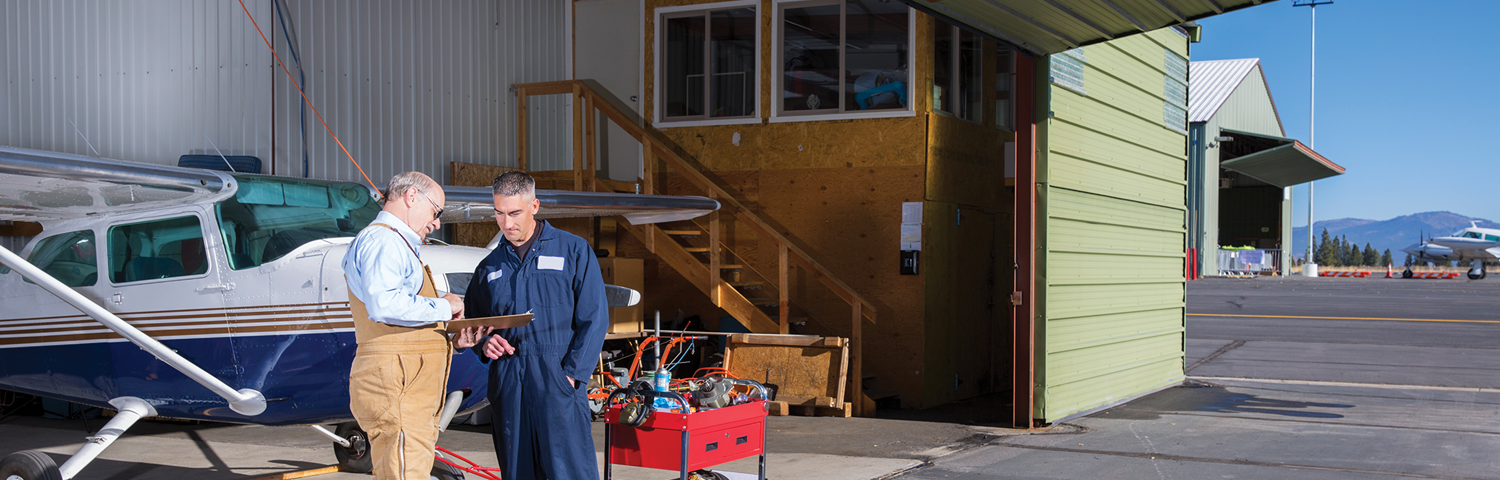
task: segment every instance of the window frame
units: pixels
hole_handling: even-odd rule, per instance
[[[771,64],[774,68],[770,87],[773,96],[770,108],[769,123],[912,117],[916,115],[914,77],[918,74],[915,68],[917,10],[908,6],[907,69],[906,89],[908,104],[905,109],[892,109],[873,111],[846,111],[843,103],[844,95],[840,95],[840,109],[834,113],[790,113],[782,111],[782,102],[777,101],[778,95],[782,92],[784,79],[781,56],[784,46],[782,26],[785,9],[791,8],[838,5],[840,9],[840,27],[839,70],[844,72],[846,43],[847,0],[773,0]]]
[[[206,278],[215,273],[215,269],[218,258],[212,250],[209,239],[217,231],[210,231],[205,229],[207,222],[201,211],[183,211],[168,215],[111,222],[108,226],[102,229],[104,238],[101,244],[105,256],[104,261],[107,267],[108,278],[110,286],[134,286],[186,280]],[[112,237],[115,229],[120,227],[168,221],[183,218],[191,218],[197,221],[200,241],[203,243],[205,268],[203,273],[151,279],[116,282],[114,278],[114,267],[112,255]]]
[[[733,0],[722,2],[668,7],[659,7],[654,10],[653,71],[652,86],[653,90],[652,107],[653,126],[659,129],[678,127],[755,124],[760,123],[762,118],[761,104],[763,99],[762,88],[762,29],[763,21],[760,0]],[[690,17],[695,13],[702,15],[708,20],[705,43],[712,43],[710,12],[750,8],[754,10],[755,26],[755,58],[753,74],[755,100],[751,115],[735,117],[712,117],[707,113],[701,116],[666,118],[665,111],[664,73],[667,65],[664,53],[666,45],[666,19]],[[705,45],[705,112],[711,111],[711,96],[708,86],[708,78],[711,74],[711,46]]]
[[[99,230],[91,228],[85,228],[76,230],[71,230],[39,238],[33,242],[33,248],[25,257],[26,261],[56,279],[56,277],[38,262],[36,257],[39,248],[43,247],[47,242],[64,236],[78,234],[86,232],[91,235],[90,241],[93,245],[94,255],[95,280],[92,284],[80,285],[73,285],[63,282],[68,288],[86,288],[100,286],[101,282],[98,276],[99,270],[99,260],[103,243],[100,239]],[[37,283],[23,276],[23,282],[34,285]],[[2,273],[9,273],[9,269]]]
[[[949,23],[939,18],[935,18],[933,34],[934,57],[936,54],[936,36],[939,25],[947,25],[952,34],[952,46],[949,55],[949,84],[942,87],[950,91],[951,105],[961,105],[960,97],[963,93],[962,83],[964,79],[962,73],[963,48],[964,34],[971,35],[979,45],[978,53],[974,67],[978,72],[978,76],[975,80],[978,85],[976,93],[980,98],[975,118],[967,118],[952,109],[942,109],[937,107],[937,97],[931,94],[931,111],[956,119],[983,126],[986,119],[984,114],[985,108],[985,57],[984,53],[986,45],[993,43],[980,34],[955,24]],[[936,86],[936,71],[932,72],[933,86]]]
[[[995,52],[994,56],[995,62],[993,72],[995,87],[992,92],[996,95],[994,99],[995,107],[993,125],[1000,130],[1013,133],[1016,131],[1015,123],[1016,103],[1016,60],[1017,50],[1006,45],[998,43],[994,43]],[[1006,91],[1009,95],[1007,102],[1008,108],[1004,117],[1006,120],[1005,125],[1001,123],[1002,114],[998,107],[999,97],[998,83],[1003,74],[1009,81]],[[1000,73],[1000,61],[1003,53],[1009,64],[1007,73]]]

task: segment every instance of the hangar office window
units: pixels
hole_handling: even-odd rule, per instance
[[[1014,131],[1014,106],[1012,102],[1012,95],[1015,71],[1014,62],[1014,52],[1003,45],[997,48],[996,62],[995,101],[995,121],[997,127],[1007,131]]]
[[[982,122],[982,38],[978,35],[937,19],[935,24],[934,37],[933,109],[973,122]]]
[[[108,238],[111,279],[114,283],[122,283],[196,275],[206,273],[208,265],[200,222],[197,216],[186,216],[162,220],[114,226],[109,229]]]
[[[840,1],[787,2],[779,6],[778,64],[776,72],[781,92],[774,101],[779,115],[796,115],[909,110],[909,73],[911,42],[911,12],[903,3],[854,0]]]
[[[752,117],[756,114],[757,92],[756,66],[757,52],[756,34],[758,22],[755,8],[747,7],[666,13],[662,17],[665,41],[662,46],[662,95],[661,110],[665,121],[678,121]]]
[[[97,281],[97,258],[95,245],[95,235],[92,229],[61,234],[39,241],[27,260],[32,264],[68,287],[82,287],[95,285]],[[25,282],[34,283],[28,277]]]

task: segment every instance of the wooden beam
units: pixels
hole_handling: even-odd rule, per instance
[[[711,301],[716,305],[722,305],[720,291],[718,286],[722,281],[722,273],[719,268],[721,261],[720,257],[721,251],[721,232],[720,213],[717,209],[709,213],[709,267],[712,296]],[[717,195],[715,191],[711,190],[707,193],[710,199],[714,199]]]
[[[650,137],[646,137],[642,140],[643,156],[642,154],[643,185],[643,189],[641,193],[648,195],[655,195],[655,158],[654,149]]]
[[[580,180],[579,190],[584,190],[583,179],[587,179],[587,191],[594,191],[594,183],[593,178],[597,169],[597,153],[599,146],[596,135],[597,121],[595,115],[595,101],[590,99],[585,106],[585,124],[586,162],[582,172],[583,176]]]
[[[1035,72],[1035,61],[1028,57],[1016,56],[1016,78],[1021,79],[1016,85],[1016,140],[1013,233],[1013,257],[1015,262],[1013,295],[1020,298],[1011,304],[1013,334],[1012,381],[1012,426],[1019,428],[1031,429],[1034,408],[1035,366],[1034,360],[1036,299],[1035,281],[1037,277],[1035,252],[1036,232],[1036,129],[1032,113]]]
[[[849,347],[846,351],[852,379],[850,393],[844,397],[858,399],[862,393],[862,363],[863,359],[862,352],[862,302],[851,302],[852,321],[851,319],[852,330]],[[854,406],[854,414],[858,416],[865,416],[863,402],[856,402]]]
[[[541,82],[515,84],[511,87],[526,91],[528,96],[541,95],[565,94],[573,91],[573,86],[578,82],[570,80],[565,80],[561,81]]]
[[[742,334],[732,334],[727,337],[730,344],[744,344],[790,346],[807,347],[842,347],[848,344],[848,340],[840,337],[825,337],[813,335],[796,335]]]
[[[779,252],[779,280],[778,284],[779,308],[779,317],[778,321],[780,334],[788,334],[790,325],[789,276],[789,270],[788,247],[784,244],[779,244],[778,248]]]
[[[527,144],[527,93],[526,88],[522,87],[517,89],[516,93],[517,97],[518,115],[517,122],[518,134],[516,143],[518,155],[517,160],[517,169],[524,172],[528,169],[527,154],[526,150]]]
[[[581,84],[572,83],[573,99],[573,133],[572,137],[573,155],[573,177],[575,181],[575,189],[580,189],[581,185],[576,181],[585,154],[584,131],[585,120],[583,114],[586,104],[585,98]]]

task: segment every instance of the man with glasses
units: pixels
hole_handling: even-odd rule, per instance
[[[431,271],[420,261],[421,240],[439,227],[444,194],[439,185],[423,173],[409,172],[393,176],[388,185],[381,214],[350,243],[343,261],[357,343],[356,354],[350,370],[350,404],[353,415],[367,435],[376,479],[427,479],[430,475],[453,349],[466,349],[488,334],[490,329],[468,328],[450,340],[444,322],[464,317],[463,299],[451,293],[437,297]]]

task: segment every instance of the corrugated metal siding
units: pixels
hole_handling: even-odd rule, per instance
[[[159,164],[175,164],[180,155],[213,152],[209,139],[225,153],[270,158],[271,106],[266,99],[272,83],[266,69],[271,57],[236,2],[162,1],[118,2],[61,0],[52,2],[6,2],[0,5],[0,29],[4,37],[0,65],[0,144],[88,155],[93,154],[79,130],[103,157]],[[257,21],[266,24],[271,12],[269,1],[246,0]]]
[[[26,245],[33,237],[5,236],[0,236],[0,247],[4,247],[14,253],[20,255],[23,249]]]
[[[389,0],[375,1],[290,1],[291,19],[308,95],[353,156],[378,184],[401,171],[420,170],[446,182],[450,161],[512,166],[516,165],[516,103],[511,84],[566,79],[570,55],[566,41],[567,2],[529,0],[444,2],[438,6]],[[528,119],[528,156],[531,170],[572,169],[568,96],[532,97]],[[303,175],[299,111],[301,98],[278,67],[276,73],[277,174],[299,176]],[[309,110],[306,114],[310,177],[357,181],[359,173]],[[297,75],[284,34],[278,30],[278,52]]]
[[[1163,121],[1165,48],[1186,56],[1187,41],[1174,31],[1161,30],[1088,47],[1086,96],[1050,85],[1051,117],[1043,126],[1040,211],[1045,213],[1041,232],[1043,281],[1039,299],[1042,312],[1039,332],[1037,417],[1050,421],[1118,402],[1183,379],[1185,286],[1183,255],[1186,238],[1186,136]]]
[[[1218,128],[1227,128],[1247,132],[1278,136],[1285,136],[1282,126],[1260,66],[1256,65],[1239,86],[1221,105],[1212,120],[1217,126],[1209,133],[1218,136]]]
[[[214,152],[208,138],[227,154],[258,155],[278,175],[303,176],[301,130],[305,127],[309,149],[309,177],[355,181],[361,177],[309,110],[299,123],[300,98],[236,2],[146,1],[142,2],[64,1],[51,2],[7,2],[0,6],[0,31],[6,36],[0,66],[0,144],[84,154],[92,154],[68,121],[72,119],[104,157],[173,165],[181,154]],[[446,182],[449,161],[515,165],[515,102],[508,88],[513,83],[567,79],[570,56],[567,40],[568,1],[528,0],[445,2],[436,6],[392,1],[290,1],[287,33],[282,32],[269,0],[245,0],[264,33],[274,41],[283,60],[297,74],[286,37],[295,36],[309,97],[348,149],[378,184],[399,171],[418,169]],[[571,169],[569,102],[564,95],[531,100],[529,155],[533,170]]]
[[[1239,83],[1220,89],[1227,92],[1222,99],[1214,100],[1217,104],[1205,122],[1193,124],[1197,143],[1192,146],[1195,153],[1193,161],[1202,168],[1194,169],[1194,175],[1201,184],[1201,202],[1195,203],[1197,217],[1201,218],[1202,234],[1195,247],[1200,249],[1200,275],[1217,275],[1218,269],[1216,252],[1222,245],[1219,234],[1219,180],[1220,148],[1207,148],[1208,143],[1218,143],[1213,139],[1220,135],[1220,129],[1225,128],[1277,136],[1284,136],[1282,127],[1260,65],[1248,65],[1248,70],[1243,74],[1230,76],[1237,77]],[[1200,71],[1199,64],[1212,62],[1192,62],[1192,73],[1196,76]],[[1194,102],[1200,101],[1197,93],[1189,92]],[[1192,86],[1200,85],[1199,79],[1193,77]]]

